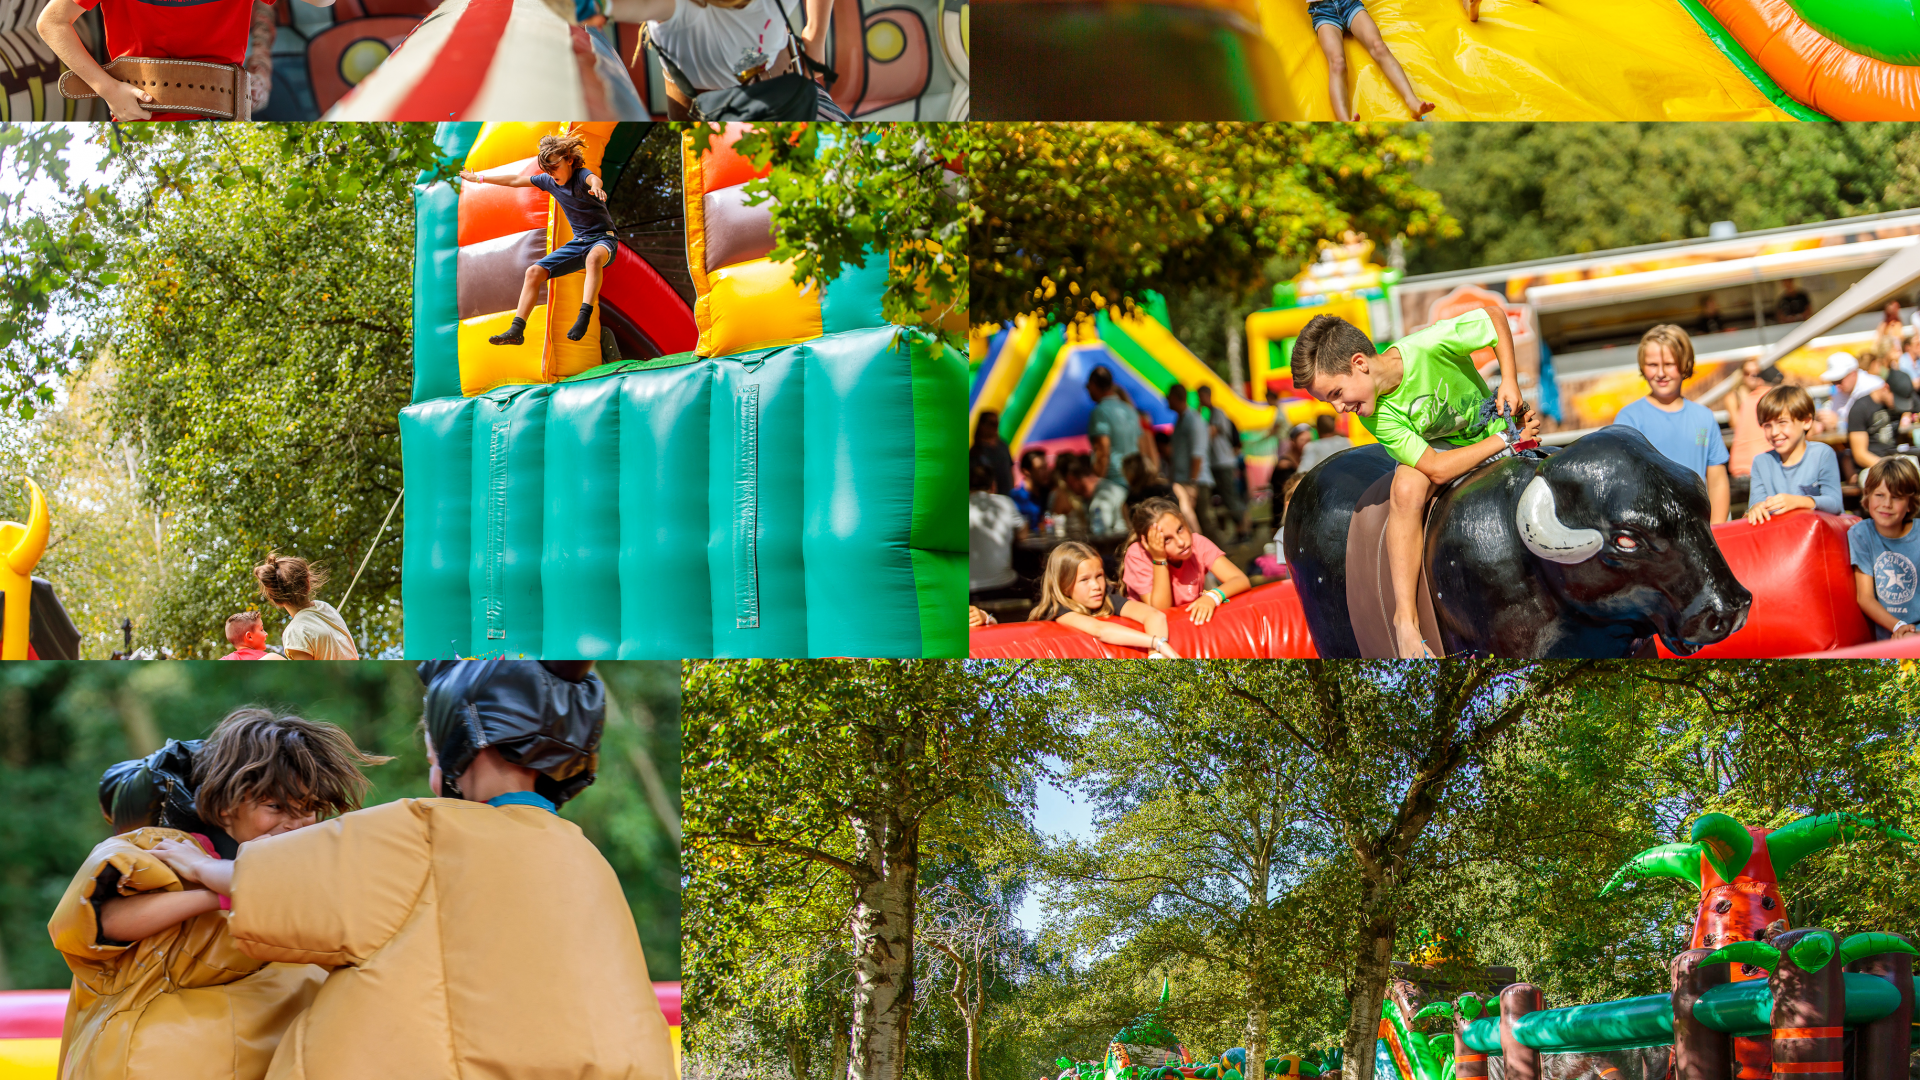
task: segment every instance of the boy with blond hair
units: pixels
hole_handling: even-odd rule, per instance
[[[1648,395],[1621,408],[1613,423],[1638,430],[1666,457],[1687,467],[1704,480],[1710,503],[1709,524],[1725,521],[1730,499],[1728,468],[1730,454],[1712,410],[1683,396],[1682,385],[1694,373],[1694,352],[1689,335],[1677,325],[1661,324],[1647,331],[1639,344],[1637,358],[1640,371],[1649,388]]]

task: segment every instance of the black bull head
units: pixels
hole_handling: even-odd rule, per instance
[[[1743,626],[1753,597],[1734,577],[1711,534],[1707,491],[1701,478],[1660,454],[1637,430],[1616,426],[1603,429],[1544,459],[1509,458],[1478,470],[1440,494],[1428,513],[1424,564],[1445,653],[1520,657],[1614,657],[1632,655],[1638,642],[1658,634],[1673,651],[1683,654],[1724,639]],[[1373,444],[1333,455],[1300,480],[1285,513],[1285,551],[1317,650],[1323,658],[1360,655],[1347,613],[1347,528],[1362,493],[1396,466],[1381,447]]]

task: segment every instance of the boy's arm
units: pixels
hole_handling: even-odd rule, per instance
[[[108,898],[98,903],[101,935],[114,941],[128,943],[141,940],[207,912],[220,910],[220,896],[209,889],[192,889],[181,891],[159,892]]]
[[[605,203],[607,196],[599,176],[590,170],[582,169],[586,179],[586,185],[590,193]]]
[[[1818,493],[1814,498],[1814,509],[1824,512],[1837,515],[1843,512],[1843,499],[1842,484],[1836,457],[1829,448],[1823,446],[1827,451],[1820,464],[1817,483]]]
[[[1726,520],[1730,499],[1730,487],[1726,465],[1712,465],[1707,467],[1705,480],[1709,495],[1710,505],[1709,524],[1716,524]]]
[[[1494,347],[1499,365],[1501,380],[1495,396],[1503,411],[1511,415],[1524,406],[1524,400],[1517,378],[1517,369],[1510,325],[1504,312],[1496,313],[1487,308],[1496,339]]]
[[[35,23],[39,34],[64,65],[89,86],[107,103],[114,118],[120,120],[147,120],[152,115],[142,106],[153,102],[152,96],[145,91],[114,79],[93,57],[81,41],[73,25],[87,10],[72,0],[49,0]]]
[[[1862,571],[1856,566],[1854,570],[1857,603],[1869,620],[1886,629],[1896,637],[1904,636],[1915,631],[1913,627],[1892,614],[1877,598],[1873,575]]]
[[[460,175],[462,179],[468,182],[487,184],[516,188],[534,187],[530,177],[522,176],[495,176],[485,175],[472,170],[463,170]]]
[[[234,862],[210,856],[198,845],[175,840],[165,840],[152,849],[152,853],[184,880],[198,883],[221,896],[231,896]]]
[[[1447,483],[1472,470],[1507,447],[1507,441],[1497,433],[1475,443],[1454,450],[1437,451],[1429,444],[1413,466],[1436,485]],[[1538,411],[1527,410],[1522,427],[1522,438],[1532,438],[1537,435],[1540,424]]]

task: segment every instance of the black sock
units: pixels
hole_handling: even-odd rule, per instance
[[[507,330],[489,339],[490,343],[497,345],[510,344],[521,344],[524,340],[525,319],[516,315]]]
[[[569,340],[576,341],[580,340],[587,331],[593,312],[593,304],[583,303],[580,307],[579,313],[575,323],[566,335]]]

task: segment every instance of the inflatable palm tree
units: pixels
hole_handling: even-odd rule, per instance
[[[1863,829],[1910,842],[1913,836],[1864,816],[1840,813],[1805,817],[1774,830],[1749,827],[1722,813],[1707,813],[1694,822],[1690,842],[1661,845],[1638,853],[1620,868],[1599,894],[1605,897],[1631,877],[1670,877],[1687,881],[1700,892],[1690,948],[1720,949],[1734,942],[1761,940],[1770,926],[1776,934],[1789,928],[1777,879],[1800,860],[1835,843],[1854,839]],[[1764,1080],[1771,1075],[1771,1050],[1767,1039],[1735,1039],[1740,1080]],[[1740,961],[1731,976],[1735,981],[1765,977],[1765,971],[1751,962]]]

